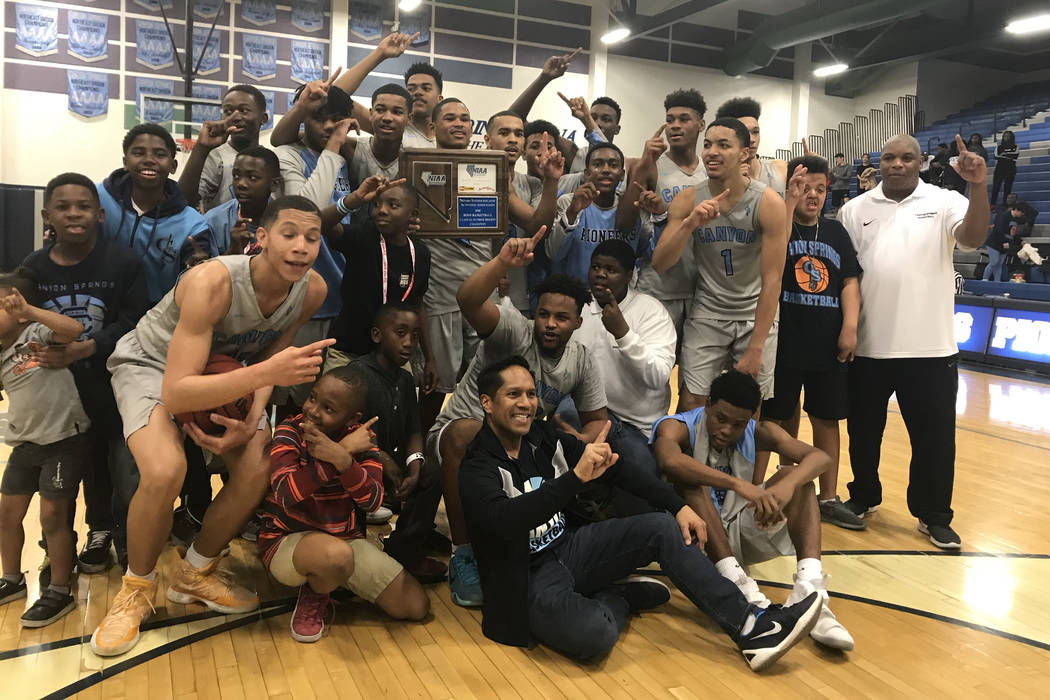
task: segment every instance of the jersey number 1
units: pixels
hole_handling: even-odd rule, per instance
[[[725,270],[727,276],[733,276],[734,273],[732,259],[732,253],[731,249],[724,249],[720,252],[724,262]]]

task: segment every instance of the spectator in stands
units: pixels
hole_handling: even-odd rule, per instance
[[[846,163],[844,154],[840,152],[834,155],[835,163],[830,169],[830,174],[832,197],[832,205],[836,210],[842,206],[844,198],[849,194],[849,182],[850,166]]]
[[[1011,193],[1006,199],[1006,204],[1010,209],[1012,218],[1017,221],[1018,235],[1022,237],[1026,237],[1031,234],[1032,229],[1034,226],[1039,212],[1024,200],[1020,200],[1015,194]]]
[[[937,151],[930,163],[930,173],[928,181],[930,184],[941,187],[943,184],[944,173],[948,166],[948,146],[944,143],[938,143]]]
[[[861,184],[861,174],[871,167],[870,156],[867,152],[861,155],[861,162],[856,166],[855,171],[858,191],[859,193],[864,191]]]
[[[1006,276],[1007,258],[1008,253],[1015,228],[1012,210],[1004,208],[997,212],[996,220],[983,245],[989,259],[984,271],[982,279],[986,281],[1004,281]]]
[[[1008,130],[1003,132],[1002,139],[996,148],[996,162],[993,177],[991,204],[996,205],[1000,188],[1003,187],[1004,201],[1009,197],[1016,174],[1017,162],[1019,155],[1019,149],[1015,141],[1015,137],[1012,131]]]
[[[857,166],[857,173],[858,191],[861,193],[869,191],[875,188],[877,184],[876,177],[877,171],[870,161],[870,157],[868,153],[863,153],[860,165]]]
[[[947,167],[944,169],[942,187],[953,190],[965,195],[967,184],[965,180],[960,176],[955,167],[959,157],[959,151],[956,143],[954,141],[949,147],[948,152]]]
[[[988,158],[988,154],[987,150],[983,144],[983,138],[980,133],[974,132],[969,138],[967,147],[970,152],[978,154],[987,162]]]

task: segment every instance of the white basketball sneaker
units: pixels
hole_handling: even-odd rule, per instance
[[[821,610],[817,621],[809,635],[817,642],[831,648],[847,651],[852,650],[854,646],[854,639],[836,618],[829,608],[829,597],[827,591],[827,583],[829,576],[826,574],[820,578],[808,580],[800,580],[796,574],[794,578],[794,586],[784,606],[789,606],[802,600],[811,593],[815,591],[819,593],[822,601]]]
[[[748,576],[745,572],[737,580],[730,579],[740,590],[748,602],[760,608],[765,609],[769,607],[772,603],[764,594],[760,589],[756,581]]]

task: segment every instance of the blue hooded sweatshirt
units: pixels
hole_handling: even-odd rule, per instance
[[[103,182],[96,185],[105,217],[100,230],[105,238],[129,247],[139,256],[143,266],[150,305],[157,303],[175,284],[194,248],[191,237],[208,256],[215,256],[208,227],[202,215],[188,205],[176,182],[169,178],[164,183],[164,200],[152,210],[139,215],[132,204],[132,183],[130,175],[123,167],[112,172]]]

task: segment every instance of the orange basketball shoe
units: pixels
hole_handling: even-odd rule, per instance
[[[245,613],[257,609],[260,604],[258,595],[230,581],[225,574],[215,571],[219,561],[217,558],[201,570],[194,568],[184,559],[179,558],[172,582],[167,591],[167,598],[174,603],[186,604],[194,602],[202,603],[214,611],[228,614]]]
[[[125,653],[134,647],[139,638],[139,627],[155,610],[152,603],[157,587],[156,582],[143,579],[124,576],[122,580],[122,586],[105,617],[101,620],[91,639],[91,648],[98,656],[117,656]]]

